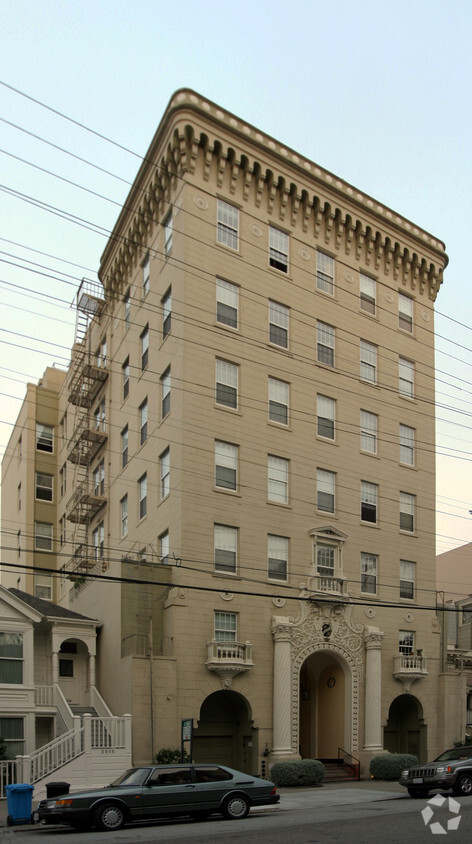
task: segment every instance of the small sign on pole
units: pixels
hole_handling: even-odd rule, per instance
[[[184,760],[184,752],[185,754],[184,743],[189,741],[190,745],[188,753],[190,760],[192,760],[192,751],[193,729],[193,719],[183,719],[181,723],[181,756],[180,761],[183,762]]]

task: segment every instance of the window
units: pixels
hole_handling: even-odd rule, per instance
[[[173,227],[172,210],[170,210],[163,223],[164,235],[164,256],[166,257],[170,254],[172,247],[173,231]]]
[[[141,404],[139,408],[139,419],[140,441],[140,445],[142,445],[147,441],[148,435],[148,402],[147,397]]]
[[[139,513],[139,519],[142,519],[147,513],[147,473],[144,473],[138,481],[138,491]]]
[[[128,426],[127,424],[121,432],[121,464],[123,469],[127,465],[128,461],[129,432]]]
[[[376,283],[374,279],[361,273],[360,274],[360,308],[368,313],[375,315],[376,309]]]
[[[285,273],[288,271],[288,255],[289,239],[287,234],[269,225],[269,265]]]
[[[317,347],[317,361],[328,366],[333,367],[334,361],[335,329],[332,327],[322,322],[317,321],[316,337]]]
[[[169,560],[170,543],[169,542],[169,532],[165,531],[159,538],[159,546],[160,562],[163,564],[168,564]]]
[[[59,472],[60,489],[60,493],[61,497],[65,494],[67,487],[67,463],[65,462],[61,468]]]
[[[149,351],[149,328],[147,324],[140,336],[141,342],[141,370],[144,371],[148,365]]]
[[[400,530],[411,532],[414,532],[415,528],[414,518],[415,514],[415,495],[404,492],[400,492]]]
[[[161,377],[161,418],[163,419],[169,414],[170,410],[171,388],[171,371],[169,366]]]
[[[21,481],[18,485],[17,490],[17,507],[18,511],[21,511],[22,505],[22,488]]]
[[[94,558],[97,561],[102,560],[104,556],[104,523],[102,520],[92,532],[92,539]]]
[[[9,632],[0,632],[0,684],[21,684],[23,681],[23,639],[21,633]]]
[[[68,677],[70,678],[74,676],[74,664],[72,659],[68,659],[60,658],[59,661],[59,677]]]
[[[360,378],[374,384],[377,382],[377,347],[367,341],[361,340],[360,343]]]
[[[233,328],[238,328],[238,297],[239,291],[237,286],[217,277],[216,282],[216,321]]]
[[[238,249],[238,239],[239,213],[238,209],[222,200],[217,200],[217,242],[236,250]]]
[[[164,338],[169,334],[171,329],[172,307],[172,298],[171,287],[162,299],[162,333]]]
[[[333,295],[334,293],[334,259],[331,257],[321,252],[316,252],[316,286],[318,290]]]
[[[283,581],[287,581],[288,563],[288,545],[290,541],[285,537],[268,534],[268,578],[274,580]]]
[[[124,401],[127,397],[129,393],[130,371],[129,358],[128,356],[122,366],[122,372],[123,394],[123,399]]]
[[[378,520],[378,485],[365,481],[361,481],[361,519],[362,521],[376,524]]]
[[[103,458],[93,472],[93,490],[95,496],[103,496],[105,491],[105,483],[104,479],[105,475],[105,463]]]
[[[35,574],[34,579],[34,593],[35,597],[40,598],[46,600],[52,600],[52,580],[51,576],[47,575]]]
[[[400,560],[400,598],[414,599],[415,595],[415,563],[410,561]]]
[[[238,369],[237,365],[228,362],[217,358],[216,363],[216,403],[232,408],[236,409],[238,397],[237,395],[238,385]]]
[[[35,522],[35,549],[39,551],[45,551],[49,552],[53,550],[53,525],[48,523],[39,522]]]
[[[335,485],[336,477],[335,473],[317,468],[317,482],[316,505],[317,510],[325,512],[334,513],[335,511]]]
[[[129,289],[128,289],[123,299],[123,303],[124,315],[123,319],[124,321],[124,332],[126,333],[130,326],[130,293]]]
[[[269,377],[268,382],[269,412],[269,420],[284,425],[288,425],[289,392],[289,385],[285,382]]]
[[[53,451],[53,427],[48,425],[36,423],[36,450],[52,453]]]
[[[67,411],[66,411],[60,421],[60,430],[61,442],[64,443],[67,438]]]
[[[415,434],[415,429],[400,423],[399,429],[400,451],[400,462],[410,466],[414,465]]]
[[[405,655],[411,655],[414,651],[414,631],[399,630],[399,653]]]
[[[283,348],[288,348],[289,311],[288,307],[269,300],[269,342]]]
[[[235,574],[237,565],[237,554],[238,528],[219,524],[215,524],[214,529],[214,556],[215,572]]]
[[[216,641],[231,642],[236,642],[237,624],[237,613],[214,611],[214,637]]]
[[[268,458],[268,500],[272,502],[287,504],[288,500],[289,468],[289,460],[275,456],[269,455]]]
[[[413,399],[414,393],[414,363],[403,358],[399,358],[399,394]]]
[[[105,368],[107,361],[107,348],[106,335],[102,340],[97,350],[96,355],[97,366],[100,368]]]
[[[18,755],[24,755],[24,718],[20,717],[0,717],[0,735],[2,736],[6,746],[6,758],[13,759]]]
[[[332,399],[318,394],[317,399],[317,435],[332,440],[335,438],[335,401]]]
[[[361,593],[376,594],[377,592],[377,565],[378,563],[377,556],[369,553],[361,553]]]
[[[145,299],[149,291],[150,271],[149,255],[147,255],[144,260],[142,264],[142,298]]]
[[[65,515],[59,518],[59,529],[60,543],[61,547],[65,544],[66,540],[66,517]]]
[[[399,292],[398,300],[399,316],[399,328],[410,333],[413,331],[413,300],[409,297]]]
[[[335,567],[335,553],[336,549],[333,546],[317,543],[316,548],[316,566],[317,574],[323,577],[334,577]]]
[[[238,446],[219,441],[215,441],[215,486],[221,488],[235,490],[237,489]]]
[[[94,422],[96,431],[106,431],[106,401],[104,395],[94,412]]]
[[[127,537],[128,531],[128,496],[127,494],[120,500],[120,509],[121,513],[120,517],[121,521],[121,538]]]
[[[377,439],[378,419],[377,415],[361,409],[360,414],[360,428],[361,450],[373,454],[377,454]]]
[[[167,447],[160,457],[160,489],[161,499],[165,498],[170,493],[170,449]]]
[[[39,472],[36,472],[35,493],[36,500],[41,500],[49,502],[53,502],[53,476]]]

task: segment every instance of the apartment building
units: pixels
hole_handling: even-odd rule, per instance
[[[371,757],[385,748],[431,756],[461,735],[452,687],[460,681],[441,670],[441,619],[435,608],[434,307],[447,261],[444,243],[354,187],[191,90],[180,90],[171,98],[103,254],[97,282],[84,280],[77,296],[77,329],[69,373],[59,389],[58,425],[56,471],[67,470],[67,492],[55,496],[54,549],[49,558],[59,573],[53,597],[57,602],[102,623],[97,643],[97,686],[112,711],[133,714],[134,762],[147,762],[160,747],[179,744],[181,719],[193,719],[193,753],[195,760],[219,760],[249,771],[261,771],[264,763],[295,757],[359,759],[365,772]],[[3,585],[18,585],[14,577],[3,570]],[[18,480],[10,470],[5,482],[11,491]]]

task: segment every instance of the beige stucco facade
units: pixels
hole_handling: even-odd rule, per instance
[[[262,770],[263,763],[294,756],[336,758],[339,748],[364,763],[383,748],[432,755],[457,738],[460,721],[444,713],[450,680],[441,670],[441,624],[436,612],[434,537],[434,306],[447,261],[443,243],[347,183],[189,90],[174,94],[144,160],[103,255],[99,275],[102,285],[84,284],[78,296],[78,328],[69,373],[59,393],[58,424],[68,435],[58,439],[57,467],[67,464],[67,493],[56,499],[57,601],[102,622],[97,651],[97,684],[112,711],[133,713],[134,762],[147,761],[161,746],[179,745],[181,718],[193,718],[195,759],[217,758],[248,770]]]

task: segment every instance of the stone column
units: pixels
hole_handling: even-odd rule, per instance
[[[274,678],[273,701],[273,739],[272,757],[275,762],[275,757],[282,757],[292,755],[291,738],[292,711],[291,700],[291,625],[287,618],[274,617],[272,629],[274,640]]]
[[[58,651],[52,650],[52,681],[53,685],[58,684],[59,680],[59,660]]]
[[[94,654],[89,654],[89,688],[96,686],[96,663]]]
[[[366,663],[365,698],[365,718],[364,751],[375,751],[383,749],[381,724],[381,654],[382,644],[385,634],[375,627],[366,627],[365,632]]]

